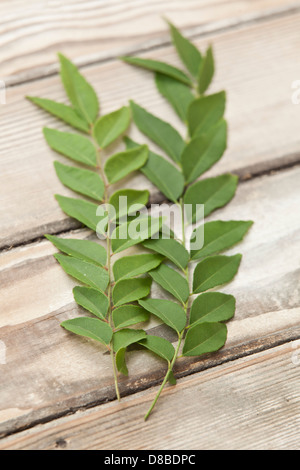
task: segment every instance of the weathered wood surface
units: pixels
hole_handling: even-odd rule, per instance
[[[6,345],[6,364],[0,365],[2,387],[0,393],[0,433],[4,435],[29,426],[41,420],[48,420],[75,410],[114,399],[114,390],[109,356],[104,354],[102,348],[90,341],[76,337],[59,328],[59,323],[80,313],[72,298],[73,281],[63,271],[51,255],[54,251],[49,242],[44,241],[4,252],[0,256],[0,302],[2,306],[0,321],[0,340]],[[204,359],[181,360],[176,373],[181,376],[294,339],[300,338],[299,322],[300,318],[299,258],[300,248],[299,188],[300,168],[296,168],[274,175],[257,178],[241,184],[233,202],[219,213],[210,218],[255,220],[255,224],[242,244],[232,249],[231,253],[242,252],[243,256],[242,266],[236,279],[222,290],[234,294],[237,299],[237,311],[235,319],[229,324],[229,338],[226,346],[220,353]],[[121,392],[127,394],[144,389],[158,382],[164,374],[164,364],[147,353],[131,352],[129,358],[130,378],[121,378]],[[157,324],[152,320],[147,329],[157,328]],[[87,231],[78,231],[78,236],[87,236]],[[164,334],[169,335],[169,331],[164,330]]]
[[[91,0],[32,0],[28,3],[21,0],[2,0],[0,4],[0,15],[1,19],[0,32],[1,77],[9,84],[13,84],[30,79],[35,79],[57,71],[55,56],[58,49],[63,48],[65,53],[82,64],[113,58],[121,54],[143,49],[146,50],[170,41],[162,18],[164,15],[184,29],[190,35],[201,34],[218,29],[231,27],[263,18],[294,11],[300,8],[299,1],[275,0],[266,0],[241,2],[237,0],[185,0],[184,2],[165,0],[159,2],[143,0],[136,1],[130,0],[100,0],[96,2]]]
[[[299,48],[300,2],[283,0],[241,1],[235,0],[200,0],[148,2],[144,0],[44,1],[3,0],[0,4],[0,79],[7,83],[7,105],[1,106],[0,165],[0,248],[25,244],[0,253],[0,436],[17,433],[2,440],[2,448],[182,449],[246,448],[255,449],[299,449],[299,342],[280,345],[300,338],[300,267],[299,167],[282,170],[300,161],[300,107],[292,104],[292,83],[300,77]],[[244,254],[240,272],[233,282],[222,290],[237,296],[237,315],[229,325],[229,341],[219,353],[200,359],[180,359],[176,371],[177,377],[184,377],[174,389],[166,391],[159,410],[144,427],[142,417],[154,394],[142,391],[159,383],[164,373],[164,363],[147,353],[129,353],[130,379],[121,379],[122,395],[138,394],[124,399],[123,404],[103,402],[115,400],[109,358],[99,346],[69,334],[58,326],[61,321],[81,314],[72,297],[73,282],[52,258],[53,248],[46,240],[28,244],[45,233],[56,233],[78,228],[78,224],[61,213],[53,197],[53,193],[72,194],[58,183],[52,164],[54,158],[64,160],[48,149],[42,138],[42,125],[68,129],[24,100],[24,95],[38,95],[65,102],[65,96],[60,83],[55,53],[60,50],[76,61],[101,96],[101,110],[104,114],[128,102],[128,96],[182,130],[182,125],[155,89],[151,74],[116,61],[117,55],[135,53],[180,65],[171,45],[167,29],[161,17],[164,13],[201,47],[214,43],[218,69],[212,92],[225,87],[228,93],[229,147],[225,157],[209,174],[232,171],[244,178],[278,169],[279,173],[257,178],[241,184],[234,202],[211,219],[252,219],[256,223],[244,242],[233,250]],[[162,196],[138,173],[128,186],[150,188],[152,201],[162,201]],[[152,320],[146,327],[173,340],[170,331]],[[83,238],[91,236],[89,231],[80,229],[70,234]],[[177,421],[177,409],[187,409],[184,420]],[[140,134],[132,128],[131,136],[140,139]]]
[[[217,58],[218,72],[212,91],[224,88],[228,91],[228,109],[227,116],[230,127],[229,148],[222,161],[211,170],[210,175],[234,170],[243,177],[251,173],[256,173],[286,166],[299,161],[300,136],[299,131],[300,107],[292,104],[292,82],[300,76],[300,64],[298,58],[300,46],[299,28],[300,14],[295,14],[282,18],[278,18],[240,30],[229,31],[211,36],[207,39],[196,41],[197,45],[204,47],[209,40],[214,44]],[[72,194],[57,179],[52,163],[54,159],[63,159],[50,150],[44,141],[41,130],[43,125],[64,129],[66,128],[25,100],[24,95],[37,95],[64,101],[65,97],[58,75],[43,80],[10,88],[7,92],[7,104],[2,108],[0,141],[1,155],[0,166],[1,206],[0,249],[33,240],[47,232],[56,233],[78,226],[63,214],[53,197],[53,193]],[[178,129],[183,130],[182,125],[168,105],[155,89],[152,74],[129,66],[117,61],[82,68],[84,72],[94,85],[101,98],[102,113],[106,113],[127,103],[129,96],[152,112],[173,123]],[[145,55],[177,63],[172,46],[160,48]],[[127,184],[133,187],[150,187],[153,200],[162,198],[145,179],[138,175]],[[133,137],[141,138],[133,126],[131,133]]]
[[[150,405],[155,393],[143,392],[127,398],[120,404],[114,402],[42,425],[3,440],[0,446],[0,450],[52,450],[56,449],[81,450],[219,450],[299,450],[300,413],[300,391],[299,372],[300,342],[297,341],[232,362],[184,379],[173,388],[164,391],[159,405],[147,423],[143,423],[142,416]]]

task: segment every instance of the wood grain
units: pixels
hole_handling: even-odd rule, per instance
[[[38,78],[57,71],[56,56],[57,50],[61,49],[81,65],[113,58],[128,52],[145,50],[170,42],[162,16],[166,16],[180,27],[185,29],[188,35],[202,34],[218,29],[231,27],[266,17],[295,10],[300,6],[299,1],[267,0],[241,2],[237,0],[187,0],[183,2],[166,0],[161,1],[133,0],[100,0],[96,1],[68,0],[34,0],[27,2],[20,0],[2,0],[0,6],[0,49],[1,77],[8,85]]]
[[[264,24],[254,25],[241,31],[232,31],[212,36],[207,40],[196,41],[198,46],[203,47],[210,41],[214,43],[218,68],[216,81],[211,91],[219,90],[224,87],[228,93],[228,107],[227,116],[230,128],[229,147],[223,159],[208,174],[212,175],[232,171],[246,178],[251,174],[287,166],[299,161],[300,137],[299,131],[300,107],[292,104],[291,98],[292,94],[291,84],[300,74],[300,63],[298,59],[300,40],[298,32],[300,15],[293,15]],[[40,81],[8,89],[7,103],[1,117],[1,134],[0,138],[1,158],[0,164],[1,208],[0,247],[8,247],[34,240],[47,232],[56,233],[79,226],[63,214],[53,197],[54,192],[68,195],[72,193],[60,185],[52,165],[54,159],[64,159],[50,151],[43,139],[41,128],[45,126],[67,129],[23,99],[25,95],[37,95],[64,102],[65,96],[58,77],[51,77]],[[171,123],[184,133],[183,127],[168,105],[155,89],[151,74],[118,62],[112,62],[83,69],[87,77],[94,85],[101,98],[102,114],[127,104],[129,97]],[[153,201],[163,199],[144,177],[138,175],[124,183],[130,187],[150,188]],[[158,49],[150,56],[177,64],[172,47]],[[131,136],[142,141],[146,141],[132,125]],[[111,151],[117,151],[122,145],[116,145]]]
[[[155,393],[144,392],[125,399],[121,404],[111,403],[61,419],[52,422],[4,439],[0,445],[0,450],[106,450],[107,454],[113,450],[299,450],[300,421],[299,348],[299,340],[216,368],[179,381],[176,387],[164,391],[158,406],[148,422],[143,422],[142,417],[149,406]]]
[[[59,327],[61,321],[82,314],[72,300],[72,288],[75,284],[61,269],[51,255],[54,251],[49,242],[45,241],[4,252],[0,256],[0,302],[2,306],[0,318],[0,340],[6,345],[6,364],[0,365],[2,387],[0,393],[0,435],[5,435],[64,414],[115,399],[109,356],[103,354],[104,350],[90,341],[73,336]],[[219,354],[201,359],[183,360],[178,364],[177,375],[182,376],[300,337],[299,324],[300,317],[299,260],[300,252],[299,185],[300,169],[296,168],[271,176],[266,176],[242,183],[233,202],[220,213],[216,212],[210,219],[235,220],[254,220],[255,224],[243,243],[227,253],[243,252],[243,262],[238,275],[232,283],[221,290],[235,295],[237,299],[237,310],[235,319],[229,323],[229,338],[226,346]],[[140,354],[133,351],[129,355],[130,379],[121,378],[121,393],[125,395],[144,389],[160,381],[164,373],[164,364],[147,353]],[[152,319],[147,329],[164,335],[172,340],[170,333]],[[75,235],[82,237],[88,236],[89,231],[79,232]],[[157,292],[155,286],[151,295],[156,296]]]

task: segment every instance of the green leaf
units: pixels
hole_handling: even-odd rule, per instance
[[[231,295],[227,295],[222,293],[216,292],[206,293],[202,294],[195,299],[192,305],[190,313],[190,325],[193,327],[199,323],[208,322],[222,322],[230,320],[234,316],[236,303],[235,298]]]
[[[79,71],[78,69],[71,61],[61,54],[59,56],[61,67],[61,78],[68,97],[75,108],[90,124],[94,124],[99,112],[99,104],[96,92]]]
[[[144,166],[148,158],[149,151],[147,145],[143,145],[135,149],[128,150],[116,154],[110,157],[105,163],[104,169],[109,182],[110,183],[115,183],[125,177],[130,173],[137,170],[143,166]]]
[[[177,272],[166,265],[162,263],[157,269],[149,273],[153,280],[157,283],[164,289],[170,293],[181,302],[185,304],[189,297],[189,287],[186,279]]]
[[[126,376],[128,376],[129,373],[128,370],[126,363],[125,356],[126,352],[126,348],[122,348],[118,350],[116,354],[116,362],[117,370],[122,374]]]
[[[79,221],[92,230],[97,231],[97,225],[107,219],[107,215],[101,216],[97,216],[98,205],[90,202],[79,199],[75,199],[62,196],[58,195],[54,195],[59,204],[62,210],[69,216]]]
[[[139,303],[142,307],[151,313],[159,318],[167,325],[179,333],[185,328],[187,319],[186,314],[182,307],[176,303],[168,300],[154,299],[148,299],[144,301],[140,300]]]
[[[168,76],[192,87],[192,82],[188,76],[183,72],[179,69],[168,64],[163,62],[149,59],[143,59],[135,57],[121,57],[121,60],[132,65],[133,65],[150,70],[154,72],[158,72]]]
[[[189,87],[168,76],[158,73],[156,73],[155,77],[156,85],[160,93],[167,99],[178,115],[185,123],[186,119],[187,121],[188,109],[190,105],[195,98],[191,91]]]
[[[202,56],[200,52],[189,40],[185,38],[175,26],[168,21],[173,42],[182,61],[192,75],[197,78],[198,76],[199,70],[202,63]]]
[[[138,342],[143,339],[147,336],[144,330],[124,329],[119,331],[118,331],[113,334],[113,349],[116,353],[117,352],[121,349],[127,348],[130,345]]]
[[[100,290],[104,292],[108,286],[109,278],[107,271],[102,268],[90,263],[68,256],[60,254],[55,254],[54,256],[66,273],[70,275],[76,279],[89,286]]]
[[[117,139],[126,131],[129,126],[131,118],[130,109],[127,107],[123,107],[118,110],[111,113],[103,116],[99,118],[95,125],[94,129],[93,134],[99,146],[103,149],[107,147],[111,144]]]
[[[89,133],[89,125],[87,121],[83,117],[78,114],[78,112],[71,107],[64,104],[60,103],[47,99],[40,98],[27,96],[27,99],[39,107],[58,118],[62,120],[71,126],[85,133]]]
[[[215,210],[224,206],[231,201],[235,194],[238,183],[238,177],[230,174],[226,174],[218,177],[206,179],[197,182],[188,188],[184,197],[184,205],[192,205],[192,211],[188,211],[187,216],[189,222],[196,222],[199,218],[197,212],[197,205],[204,205],[204,217],[206,217]]]
[[[137,218],[121,225],[115,229],[111,236],[112,242],[112,249],[114,253],[118,253],[130,247],[140,243],[149,238],[156,236],[161,228],[163,223],[163,218],[141,217]]]
[[[205,58],[203,59],[202,64],[199,70],[198,81],[198,88],[199,92],[201,95],[205,93],[209,87],[212,81],[215,71],[215,67],[213,51],[212,46],[210,46],[207,51]]]
[[[165,195],[167,199],[176,202],[183,193],[185,182],[182,173],[174,166],[162,157],[150,151],[148,159],[145,165],[141,168],[141,172]],[[135,142],[128,138],[124,138],[128,149],[138,146]]]
[[[139,278],[135,279],[131,279],[121,280],[116,283],[113,289],[112,296],[114,304],[116,307],[124,304],[136,301],[145,297],[150,293],[152,281],[150,278]]]
[[[149,313],[141,307],[136,305],[124,305],[113,310],[113,320],[115,328],[123,328],[147,321],[149,320]]]
[[[116,192],[110,197],[109,204],[115,208],[116,216],[117,219],[121,219],[123,216],[134,214],[138,211],[144,208],[148,203],[150,194],[148,190],[144,190],[144,191],[128,189],[124,189]],[[123,198],[127,198],[126,200]]]
[[[93,263],[100,266],[105,266],[107,259],[107,254],[105,248],[98,244],[98,243],[86,240],[69,239],[56,237],[51,235],[44,235],[56,248],[65,253],[73,257],[81,259],[85,261]]]
[[[49,146],[55,151],[77,162],[83,163],[83,164],[95,167],[97,166],[97,154],[96,149],[92,143],[88,138],[76,134],[63,132],[48,128],[44,128],[43,130],[45,138]]]
[[[219,323],[202,323],[188,330],[185,340],[183,351],[183,356],[199,356],[203,354],[215,352],[223,347],[226,341],[227,337],[227,329],[225,324]]]
[[[104,184],[102,180],[98,174],[92,171],[64,165],[55,160],[54,165],[58,179],[67,187],[74,191],[89,197],[95,200],[102,201],[104,193]]]
[[[227,123],[223,119],[218,125],[214,127],[207,133],[193,139],[191,141],[186,147],[182,155],[182,162],[183,172],[187,183],[191,183],[214,165],[223,155],[227,146]]]
[[[97,341],[103,344],[108,346],[110,343],[112,338],[113,332],[111,328],[107,323],[97,319],[86,317],[80,317],[74,319],[65,321],[61,323],[61,326],[67,330],[78,335],[86,337]]]
[[[151,239],[153,240],[148,240],[143,243],[143,246],[147,248],[163,255],[173,262],[177,266],[181,269],[184,270],[187,266],[189,259],[189,254],[183,245],[177,241],[173,239]]]
[[[223,91],[218,93],[206,96],[203,96],[193,101],[190,106],[188,110],[188,119],[189,133],[191,137],[195,137],[206,133],[213,127],[223,118],[225,110],[226,102],[226,93]]]
[[[107,296],[102,292],[93,288],[77,286],[73,290],[73,295],[76,302],[82,307],[88,311],[92,313],[98,317],[104,320],[107,314],[109,305],[109,301]]]
[[[161,337],[149,335],[146,335],[148,336],[144,339],[138,342],[138,344],[139,344],[146,348],[168,362],[172,361],[175,354],[175,350],[173,346],[170,342],[165,339]]]
[[[169,384],[174,386],[174,384],[175,386],[177,382],[173,372],[174,371],[170,371],[169,374],[168,380]]]
[[[172,160],[177,163],[180,162],[182,153],[185,147],[185,143],[184,141],[176,129],[175,129],[168,123],[151,114],[143,108],[138,105],[134,102],[130,101],[134,121],[140,131],[147,136],[167,153]]]
[[[163,259],[163,257],[159,255],[151,254],[143,254],[139,255],[136,255],[119,258],[113,265],[113,272],[115,281],[118,281],[122,279],[131,278],[144,274],[160,265]]]
[[[253,224],[252,221],[215,221],[204,224],[204,244],[202,248],[194,250],[191,250],[191,258],[194,260],[200,259],[220,252],[230,248],[242,240]],[[199,228],[193,232],[191,240],[193,243],[193,237],[197,235]]]
[[[200,293],[217,286],[227,283],[233,279],[239,268],[241,261],[242,255],[238,254],[230,257],[224,256],[217,256],[206,258],[197,265],[194,272],[193,289],[193,293]]]

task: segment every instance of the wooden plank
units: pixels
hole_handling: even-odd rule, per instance
[[[45,241],[4,252],[0,256],[0,301],[2,308],[0,319],[0,340],[6,349],[6,361],[0,367],[3,385],[0,391],[0,435],[4,435],[65,414],[74,410],[98,404],[114,399],[114,390],[109,356],[103,354],[104,350],[93,343],[72,335],[59,327],[60,322],[81,313],[73,301],[71,290],[74,283],[61,269],[51,255],[54,251],[49,242]],[[296,168],[271,176],[265,176],[241,184],[235,199],[227,208],[211,216],[211,220],[217,219],[254,220],[255,224],[242,244],[227,253],[243,252],[243,262],[238,275],[232,283],[221,290],[235,295],[237,299],[237,310],[235,319],[229,323],[229,338],[226,347],[218,354],[201,359],[183,360],[178,364],[177,376],[187,375],[223,362],[274,346],[286,341],[299,338],[300,302],[299,275],[300,231],[299,208],[300,199],[299,186],[300,169]],[[124,396],[143,389],[159,382],[164,374],[164,364],[147,353],[140,354],[134,351],[129,354],[130,378],[121,378],[121,391]],[[172,339],[169,332],[152,319],[147,329],[157,331]],[[77,236],[86,237],[89,232],[79,232]],[[154,288],[153,297],[157,294]]]
[[[299,107],[292,104],[290,84],[300,75],[298,55],[300,41],[298,32],[300,15],[291,15],[289,17],[250,27],[242,31],[229,32],[209,37],[215,46],[218,66],[217,78],[212,91],[224,88],[228,91],[228,110],[227,115],[230,127],[229,148],[223,159],[210,171],[210,175],[233,171],[243,176],[288,165],[299,160],[300,137],[299,128],[300,116]],[[7,104],[1,118],[1,128],[0,145],[2,156],[0,164],[1,208],[0,247],[6,247],[33,240],[47,232],[53,233],[71,229],[78,226],[63,214],[53,197],[53,193],[74,194],[61,186],[55,174],[52,164],[54,158],[64,160],[48,149],[41,131],[43,125],[67,129],[25,100],[24,95],[37,95],[64,101],[65,97],[58,77],[51,77],[44,80],[8,89]],[[88,78],[95,86],[101,98],[102,113],[106,113],[126,103],[129,96],[152,112],[171,122],[174,126],[183,131],[182,125],[167,104],[155,89],[151,74],[118,62],[112,62],[83,69]],[[139,174],[132,180],[128,181],[128,186],[151,189],[152,200],[162,200],[161,195]],[[155,51],[154,57],[176,63],[173,48],[169,47]],[[132,125],[131,136],[145,141]],[[197,41],[198,46],[204,47],[208,41]],[[112,150],[118,150],[121,146],[117,146]]]
[[[165,14],[180,27],[185,28],[190,35],[201,34],[217,29],[230,27],[258,19],[299,9],[299,1],[273,0],[262,0],[258,2],[241,2],[237,0],[187,0],[183,2],[158,1],[108,0],[95,1],[69,0],[64,2],[55,0],[34,0],[29,3],[18,0],[2,0],[0,6],[1,25],[0,30],[0,50],[1,76],[9,85],[43,76],[58,70],[55,57],[58,47],[81,64],[109,59],[134,50],[148,49],[169,41],[162,18]]]
[[[179,381],[177,386],[164,391],[157,408],[146,424],[142,418],[156,392],[143,392],[125,399],[121,404],[113,403],[96,407],[92,410],[77,413],[70,417],[63,418],[4,439],[0,445],[0,450],[106,450],[107,457],[112,450],[284,450],[299,450],[300,420],[299,349],[300,345],[299,340],[216,368]]]

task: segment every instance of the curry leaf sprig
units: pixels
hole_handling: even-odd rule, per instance
[[[148,296],[151,288],[152,278],[146,274],[160,265],[164,257],[156,253],[145,253],[122,257],[115,261],[114,256],[132,246],[139,244],[153,235],[161,229],[163,220],[144,216],[138,235],[134,239],[126,236],[128,229],[127,216],[131,216],[131,206],[136,211],[148,204],[149,192],[144,190],[123,189],[113,192],[113,185],[134,171],[144,166],[148,158],[148,147],[143,145],[111,155],[103,164],[103,152],[127,130],[131,121],[131,110],[126,106],[109,114],[99,117],[99,103],[96,93],[74,64],[60,54],[61,78],[71,105],[61,104],[48,99],[27,97],[35,104],[81,132],[71,133],[48,128],[44,128],[44,136],[51,149],[81,165],[80,166],[68,165],[55,160],[54,165],[59,180],[68,188],[87,198],[81,199],[56,195],[57,202],[67,215],[77,220],[106,240],[106,246],[94,241],[64,238],[51,235],[45,235],[60,252],[55,257],[67,274],[82,283],[73,290],[74,300],[90,315],[64,321],[61,326],[71,332],[100,342],[110,351],[114,376],[116,395],[120,399],[117,369],[124,374],[128,374],[125,358],[126,348],[131,344],[144,340],[147,336],[143,329],[131,329],[132,326],[148,321],[150,313],[136,302]],[[125,205],[118,202],[125,199]]]
[[[179,56],[186,68],[186,72],[166,63],[150,59],[127,57],[121,58],[127,63],[153,71],[157,88],[187,127],[188,138],[184,139],[174,127],[148,111],[133,101],[130,103],[134,122],[140,131],[165,152],[169,159],[150,151],[148,159],[141,171],[168,199],[176,204],[181,212],[182,230],[180,239],[147,240],[142,244],[148,249],[164,256],[167,260],[149,273],[154,281],[170,295],[170,300],[149,298],[140,300],[139,304],[147,311],[157,317],[176,332],[178,339],[176,349],[165,340],[162,349],[156,349],[167,360],[168,366],[164,380],[145,418],[149,417],[164,387],[168,381],[172,384],[176,383],[173,370],[179,356],[199,356],[217,351],[224,346],[227,338],[226,322],[234,316],[236,302],[234,296],[215,291],[207,292],[232,280],[238,271],[242,256],[238,254],[231,256],[225,256],[220,254],[242,240],[252,225],[252,221],[212,221],[195,227],[190,238],[185,237],[188,226],[199,223],[202,219],[231,201],[237,189],[238,179],[235,175],[228,174],[206,179],[198,179],[222,158],[227,146],[227,124],[225,119],[226,95],[224,91],[205,95],[213,79],[215,70],[213,50],[210,45],[204,55],[169,22],[172,39]],[[138,148],[138,144],[126,137],[127,149]],[[194,243],[201,235],[204,241],[200,244]],[[147,344],[147,339],[141,342]]]
[[[225,256],[219,254],[242,240],[253,222],[245,221],[217,221],[195,226],[191,236],[187,237],[187,228],[228,203],[234,196],[238,182],[237,176],[227,174],[212,178],[197,180],[219,160],[227,147],[227,125],[224,118],[226,99],[224,92],[204,96],[214,76],[213,50],[210,46],[204,55],[170,23],[172,39],[187,72],[165,63],[147,59],[123,58],[127,62],[154,71],[157,88],[186,125],[188,138],[184,139],[174,127],[133,102],[109,114],[99,117],[99,103],[95,91],[75,66],[64,56],[60,55],[62,81],[71,105],[59,103],[46,99],[29,97],[32,102],[81,132],[73,133],[44,128],[44,137],[54,151],[76,162],[78,166],[72,166],[56,161],[54,165],[58,178],[68,188],[85,197],[81,199],[55,195],[63,211],[105,239],[105,246],[93,241],[47,236],[60,252],[54,256],[65,271],[81,283],[73,292],[76,303],[88,312],[87,316],[64,321],[61,325],[68,331],[100,342],[110,351],[116,392],[119,400],[118,372],[127,376],[126,352],[128,347],[141,346],[167,361],[167,373],[146,418],[150,415],[166,383],[176,384],[173,369],[179,356],[197,356],[219,350],[225,343],[228,334],[225,322],[233,317],[235,310],[235,300],[233,296],[209,290],[228,282],[234,277],[240,265],[241,255]],[[164,219],[146,214],[137,215],[149,202],[148,190],[119,189],[114,192],[113,185],[137,170],[141,171],[180,211],[182,230],[179,236],[171,231],[171,236],[165,237]],[[163,157],[125,136],[126,149],[104,160],[104,154],[129,128],[132,117],[140,131],[161,148],[169,158]],[[138,325],[149,320],[151,314],[176,332],[178,339],[176,347],[164,338],[145,333]],[[169,294],[169,299],[148,297],[153,281]],[[138,245],[137,254],[123,256],[123,251]],[[204,244],[192,243],[204,234]],[[204,215],[199,210],[199,206],[204,207]],[[134,238],[131,228],[136,228]]]

